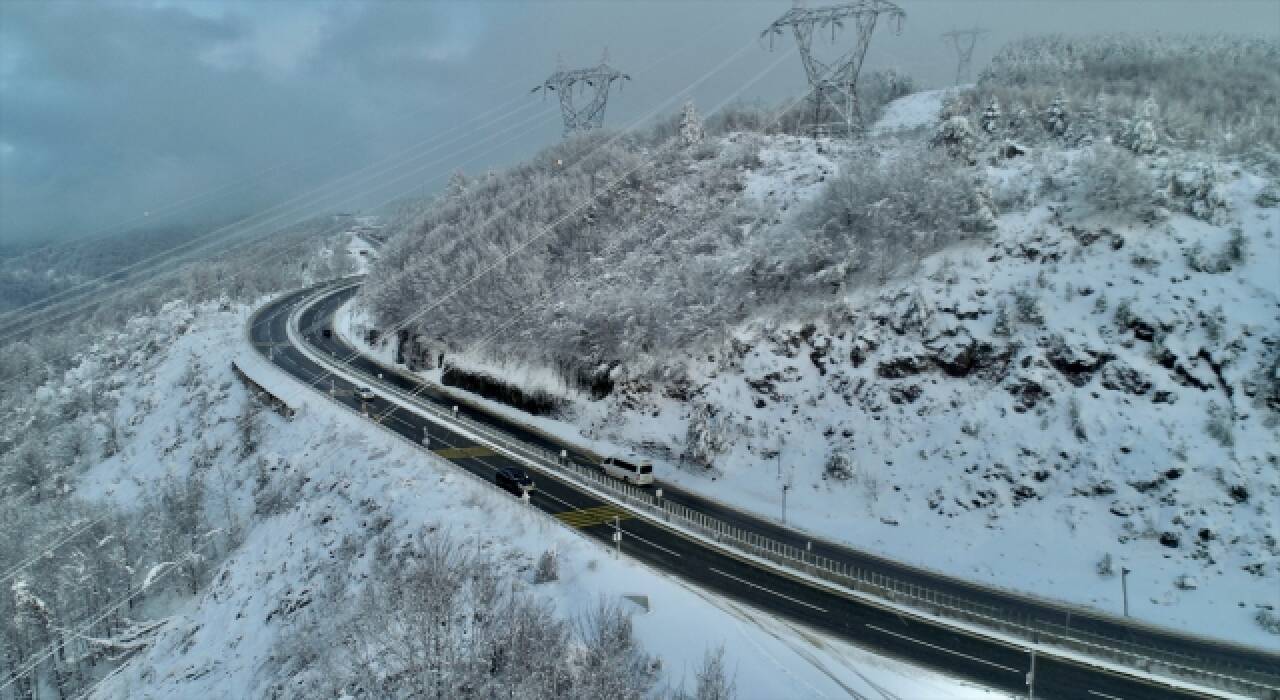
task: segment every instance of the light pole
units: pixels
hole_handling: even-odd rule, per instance
[[[782,523],[786,525],[786,503],[787,493],[792,484],[784,482],[782,486]]]
[[[1123,607],[1123,613],[1125,617],[1129,616],[1127,593],[1127,576],[1131,571],[1126,567],[1122,567],[1122,585]]]

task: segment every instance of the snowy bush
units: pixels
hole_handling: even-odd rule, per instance
[[[1033,143],[1045,141],[1061,131],[1069,138],[1088,138],[1095,142],[1109,138],[1137,152],[1149,153],[1166,137],[1187,147],[1210,149],[1276,168],[1275,152],[1280,149],[1280,124],[1266,116],[1280,107],[1280,43],[1271,37],[1134,34],[1079,36],[1052,34],[1019,39],[1002,46],[984,71],[974,92],[973,104],[982,106],[997,98],[1011,117],[1008,127],[1014,137]],[[1027,120],[1015,117],[1022,111],[1042,114],[1044,126],[1027,127]],[[1058,111],[1068,113],[1065,133]],[[1157,114],[1147,109],[1147,101],[1160,106]]]
[[[539,584],[551,582],[559,580],[559,571],[558,556],[556,550],[546,550],[539,557],[534,574],[534,583]]]
[[[1099,576],[1106,578],[1114,577],[1114,572],[1112,555],[1109,553],[1105,553],[1096,566],[1096,570]]]
[[[732,700],[737,696],[736,685],[732,679],[727,676],[724,661],[724,651],[722,646],[705,652],[703,660],[695,675],[695,688],[692,696],[681,694],[677,696],[677,700]]]
[[[1225,218],[1229,206],[1222,174],[1214,164],[1206,162],[1199,162],[1175,170],[1170,179],[1169,190],[1171,198],[1180,204],[1185,211],[1195,217],[1210,223],[1221,223]]]
[[[682,110],[680,125],[680,142],[682,146],[689,148],[700,144],[705,138],[703,123],[692,101],[687,101]]]
[[[369,579],[352,610],[336,619],[296,628],[297,635],[282,635],[275,657],[291,665],[288,675],[306,682],[304,687],[291,686],[291,692],[307,696],[354,697],[473,697],[644,698],[654,685],[653,662],[634,639],[630,617],[619,606],[601,602],[572,622],[558,617],[550,604],[503,584],[503,572],[493,555],[474,554],[444,533],[423,534],[404,543],[381,543]],[[289,638],[300,635],[309,637],[318,656],[300,661],[286,652],[307,641]]]
[[[1153,178],[1137,159],[1128,151],[1105,144],[1095,144],[1078,160],[1079,190],[1082,197],[1095,211],[1149,219],[1152,215],[1155,187]]]
[[[830,478],[840,481],[846,481],[850,479],[854,476],[853,464],[845,452],[832,452],[827,459],[824,468],[824,477]]]
[[[932,146],[944,149],[948,156],[966,165],[972,165],[975,161],[974,155],[975,149],[975,137],[973,129],[968,119],[961,115],[954,115],[944,119],[937,128],[930,142]]]
[[[1235,444],[1233,425],[1233,420],[1230,409],[1224,409],[1217,402],[1210,401],[1207,409],[1208,415],[1205,427],[1206,433],[1224,447],[1230,448]]]
[[[1280,635],[1280,616],[1271,610],[1264,608],[1259,608],[1254,618],[1258,625],[1268,632],[1272,634]]]

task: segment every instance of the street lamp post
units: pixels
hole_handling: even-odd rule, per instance
[[[1123,608],[1123,613],[1125,617],[1129,616],[1127,592],[1127,576],[1131,571],[1126,567],[1122,567],[1122,586]]]
[[[786,504],[787,492],[791,486],[789,483],[784,483],[782,486],[782,522],[785,526],[786,522]]]

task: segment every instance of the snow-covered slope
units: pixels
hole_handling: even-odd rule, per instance
[[[896,100],[887,105],[881,117],[869,130],[875,135],[882,135],[900,131],[907,131],[917,129],[932,129],[936,123],[944,101],[949,97],[957,94],[967,86],[959,86],[952,88],[919,92]]]
[[[631,446],[654,456],[670,480],[768,516],[781,517],[782,485],[789,482],[788,522],[886,556],[987,584],[1120,613],[1120,567],[1129,568],[1130,614],[1169,627],[1280,649],[1275,610],[1280,606],[1280,387],[1280,246],[1276,183],[1243,167],[1199,163],[1199,154],[1168,151],[1136,158],[1107,144],[1021,146],[996,158],[997,138],[980,142],[975,177],[1005,211],[989,234],[933,254],[884,285],[862,284],[818,312],[802,309],[783,322],[777,310],[731,329],[721,348],[670,362],[662,380],[620,378],[611,395],[598,401],[566,388],[563,423],[538,419],[552,430]],[[773,206],[785,227],[842,164],[831,142],[759,134],[759,163],[745,174],[740,198]],[[888,106],[870,141],[888,163],[933,122],[951,90],[912,95]],[[502,364],[464,349],[453,361],[471,371],[514,378],[538,375],[544,368]],[[1118,185],[1106,159],[1133,160]]]
[[[705,652],[724,646],[726,666],[743,698],[773,698],[801,692],[811,698],[889,692],[902,696],[987,697],[988,692],[884,659],[684,585],[575,535],[557,522],[314,394],[257,358],[242,338],[247,308],[175,304],[129,327],[145,349],[120,362],[87,362],[66,378],[69,383],[98,382],[112,385],[123,430],[120,453],[96,463],[73,483],[75,498],[132,512],[179,492],[193,496],[192,517],[203,523],[201,534],[181,542],[173,562],[190,562],[192,569],[164,564],[136,573],[150,591],[129,617],[164,621],[152,644],[92,689],[94,697],[228,697],[297,696],[325,686],[325,654],[344,653],[331,633],[353,610],[391,548],[437,537],[496,560],[505,584],[547,603],[561,617],[582,615],[598,600],[620,601],[623,594],[647,595],[651,611],[630,607],[638,641],[660,661],[659,688],[688,688]],[[246,438],[242,413],[247,394],[229,368],[235,358],[258,380],[300,409],[293,421],[262,412]],[[546,550],[558,553],[559,580],[533,584],[535,561]],[[89,673],[91,683],[112,668],[104,663]]]

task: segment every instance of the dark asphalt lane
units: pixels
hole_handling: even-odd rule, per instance
[[[1025,694],[1030,658],[1028,651],[969,632],[960,632],[842,595],[730,555],[643,519],[622,519],[623,553],[662,571],[670,572],[705,588],[823,630],[863,646],[1001,690]],[[1157,698],[1182,697],[1168,688],[1040,656],[1036,659],[1036,697],[1089,698]],[[260,310],[252,322],[251,337],[264,355],[274,346],[274,363],[300,379],[315,382],[316,391],[328,393],[331,378],[337,401],[359,409],[352,384],[330,375],[288,344],[287,325],[291,307],[316,290],[287,295]],[[431,450],[484,447],[446,428],[377,398],[369,404],[372,416],[386,415],[383,425],[418,443],[428,429]],[[608,505],[563,480],[535,474],[538,487],[530,499],[533,507],[573,520],[576,512]],[[329,316],[354,290],[329,295],[300,314],[299,325],[314,348],[345,360],[353,351],[335,337],[324,338],[319,329],[330,326]],[[803,545],[794,533],[664,485],[664,498],[672,498],[761,533]],[[497,453],[478,456],[453,456],[454,463],[489,481],[499,466],[523,466]],[[535,445],[558,450],[562,446],[464,407],[460,411]],[[376,389],[379,366],[362,356],[350,360],[352,370],[366,374]],[[582,533],[612,547],[612,524],[599,524],[581,528]],[[423,388],[400,374],[383,372],[385,382],[412,392]],[[847,557],[849,550],[814,541],[815,550],[822,546],[823,556]],[[427,388],[419,395],[442,406],[453,406],[447,397]],[[925,577],[920,583],[938,588],[938,580]],[[857,560],[878,567],[880,559]],[[898,567],[884,570],[898,577]],[[574,458],[586,463],[586,457],[577,453]]]

